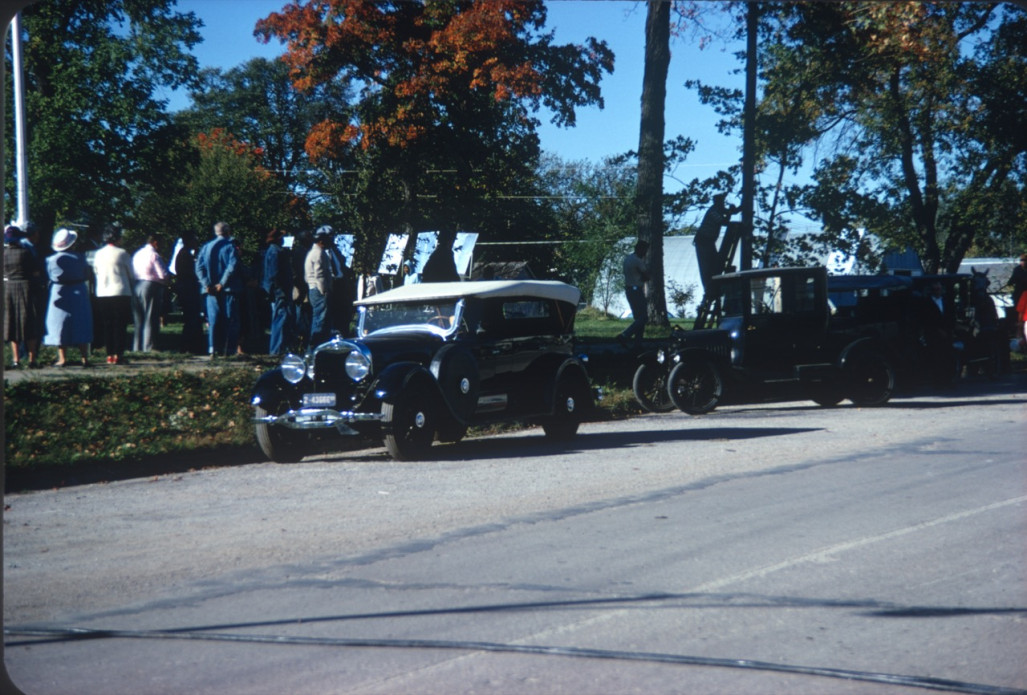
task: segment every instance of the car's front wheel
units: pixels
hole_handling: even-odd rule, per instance
[[[261,450],[268,459],[278,463],[294,463],[303,458],[308,447],[309,439],[307,434],[293,430],[281,425],[273,425],[263,422],[256,422],[255,427],[256,439]],[[280,414],[287,409],[287,404],[283,403],[273,413],[259,405],[255,407],[255,416],[258,420],[267,417],[272,414]]]
[[[675,407],[667,390],[667,381],[668,371],[665,366],[657,363],[647,362],[640,365],[636,371],[633,380],[633,392],[636,400],[643,409],[649,412],[668,412]]]
[[[674,405],[687,414],[700,415],[712,411],[718,404],[723,392],[723,380],[717,367],[711,360],[692,357],[686,357],[671,370],[668,382],[668,393]]]
[[[384,443],[390,455],[396,460],[405,461],[419,460],[427,457],[435,437],[437,407],[433,408],[431,394],[425,387],[412,385],[401,394],[394,403],[387,402],[382,404],[382,429],[384,436]]]
[[[850,391],[849,398],[857,406],[870,407],[883,405],[889,400],[894,390],[895,374],[890,362],[876,351],[864,350],[848,358],[845,369]]]

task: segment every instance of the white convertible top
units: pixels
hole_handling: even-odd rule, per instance
[[[406,285],[381,293],[370,296],[356,302],[356,306],[369,306],[397,302],[436,301],[454,301],[469,297],[490,298],[513,297],[531,297],[557,300],[578,305],[581,294],[577,287],[558,281],[523,280],[497,280],[495,281],[479,281],[424,283]]]

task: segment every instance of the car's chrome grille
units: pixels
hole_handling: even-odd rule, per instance
[[[352,383],[345,373],[345,366],[346,360],[351,350],[347,348],[340,350],[330,349],[317,352],[314,359],[314,367],[315,383],[320,391],[324,387],[330,387],[323,390],[334,390],[340,386]]]

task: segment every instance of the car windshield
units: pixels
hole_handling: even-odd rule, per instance
[[[359,323],[359,334],[363,336],[384,331],[411,330],[424,330],[444,336],[453,333],[459,325],[463,306],[463,301],[428,301],[426,302],[408,302],[374,305],[361,308]]]

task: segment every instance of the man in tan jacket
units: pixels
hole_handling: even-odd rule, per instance
[[[333,242],[332,235],[325,226],[315,233],[314,242],[304,261],[304,276],[308,289],[308,297],[312,311],[310,339],[310,346],[315,347],[328,339],[330,331],[328,312],[328,296],[330,292],[332,277],[327,248]]]

